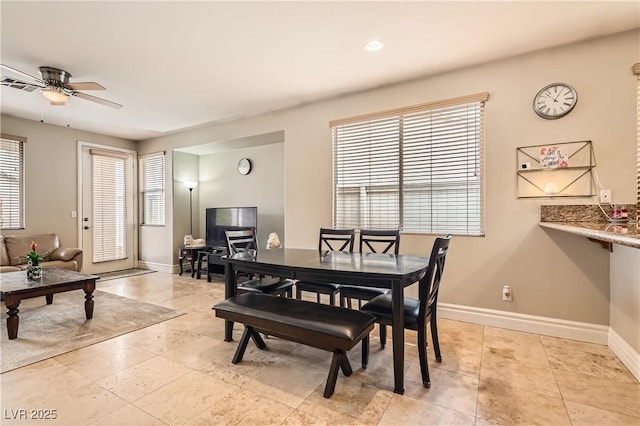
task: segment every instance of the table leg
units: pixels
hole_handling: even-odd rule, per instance
[[[15,304],[7,305],[7,324],[8,336],[9,340],[16,339],[17,337],[19,321],[18,313],[19,311],[18,307],[20,302],[19,301]]]
[[[191,274],[191,278],[194,278],[196,273],[195,267],[196,263],[196,259],[194,257],[194,252],[192,251],[190,256]]]
[[[225,300],[236,295],[237,291],[236,273],[233,264],[229,263],[226,263],[225,268]],[[224,340],[228,342],[233,341],[233,327],[234,323],[231,321],[225,320],[225,336]]]
[[[200,253],[197,253],[197,260],[196,279],[198,279],[198,281],[201,277],[202,259],[202,257]]]
[[[95,281],[88,281],[83,288],[85,295],[85,309],[86,319],[92,319],[94,307],[93,292],[95,289]]]
[[[182,249],[179,249],[179,254],[178,258],[179,262],[179,275],[181,276],[183,273],[183,261],[184,261],[183,257],[183,253]]]
[[[46,303],[47,305],[51,305],[53,301],[53,294],[47,294],[46,296],[45,294]]]
[[[393,349],[394,371],[394,381],[395,383],[394,392],[398,394],[404,394],[404,314],[404,286],[399,282],[392,283],[392,339]]]

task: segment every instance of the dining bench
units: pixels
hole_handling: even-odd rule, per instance
[[[366,368],[369,350],[369,334],[375,324],[375,316],[358,311],[340,307],[254,292],[250,292],[231,297],[213,306],[216,316],[231,321],[243,324],[245,328],[231,363],[236,364],[242,360],[248,342],[251,338],[259,349],[265,349],[266,345],[259,333],[284,339],[331,352],[333,356],[323,396],[327,399],[334,393],[339,367],[345,376],[351,376],[352,370],[346,353],[362,340],[362,367]]]

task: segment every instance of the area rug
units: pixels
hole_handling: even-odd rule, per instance
[[[100,280],[103,281],[121,278],[151,273],[156,272],[154,271],[145,269],[133,268],[135,269],[130,269],[110,272],[97,274],[96,275],[100,276]]]
[[[1,334],[0,349],[1,356],[0,369],[2,373],[33,363],[143,328],[185,314],[175,310],[119,296],[101,291],[94,291],[94,312],[92,320],[86,320],[84,308],[84,291],[72,291],[66,293],[54,294],[53,305],[46,305],[45,298],[41,297],[24,300],[20,305],[18,339],[8,340],[6,323],[7,313],[2,312],[0,334]]]

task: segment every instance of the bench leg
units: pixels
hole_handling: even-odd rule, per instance
[[[367,334],[362,340],[362,369],[366,369],[368,363],[369,353],[369,334]]]
[[[251,337],[258,348],[262,350],[266,348],[266,345],[264,341],[261,337],[259,333],[255,331],[252,327],[248,327],[251,328]],[[267,336],[269,335],[265,334],[265,338],[269,337]]]
[[[338,374],[338,368],[342,369],[344,375],[349,377],[352,373],[352,370],[345,352],[338,349],[334,351],[331,365],[324,392],[324,397],[329,398],[334,392]]]
[[[247,346],[250,339],[253,339],[256,345],[261,349],[265,349],[266,345],[262,339],[259,335],[253,328],[249,326],[245,326],[245,329],[239,343],[231,363],[236,364],[242,360],[245,351]]]

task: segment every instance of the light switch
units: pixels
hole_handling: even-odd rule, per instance
[[[71,211],[71,216],[72,218],[76,218],[77,216],[77,212],[75,211]]]

